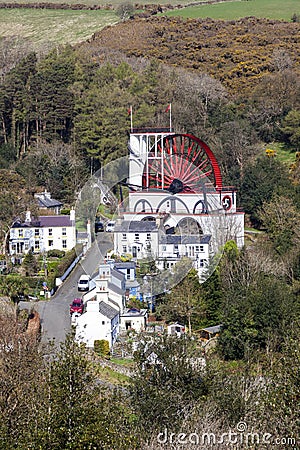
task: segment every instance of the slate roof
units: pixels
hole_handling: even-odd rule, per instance
[[[204,244],[209,244],[209,243],[211,239],[211,235],[205,235],[201,236],[197,235],[184,236],[178,235],[161,235],[159,243],[162,244]]]
[[[222,325],[221,324],[219,325],[212,326],[210,327],[204,328],[200,331],[205,331],[212,334],[220,332],[221,328]]]
[[[132,317],[145,316],[147,313],[147,309],[128,308],[127,308],[126,308],[122,314],[121,316],[124,317]]]
[[[99,303],[99,312],[111,320],[118,315],[119,315],[119,312],[115,309],[103,301]]]
[[[114,263],[114,267],[116,270],[125,269],[135,269],[136,267],[136,266],[135,262],[131,261],[126,261],[128,262],[118,262]]]
[[[32,220],[29,222],[25,222],[17,221],[13,224],[12,228],[30,228],[47,227],[45,228],[52,227],[70,227],[76,225],[69,219],[71,218],[67,215],[53,215],[49,216],[39,216],[36,220]]]
[[[157,231],[158,227],[155,221],[124,221],[120,224],[117,224],[115,227],[114,232],[148,232]]]
[[[116,293],[120,295],[124,295],[125,291],[125,288],[124,290],[120,288],[114,284],[110,282],[108,282],[108,289],[111,291]]]
[[[50,198],[46,196],[38,196],[37,198],[39,207],[50,208],[60,207],[64,204],[63,203],[57,200]]]
[[[125,277],[124,273],[117,270],[113,268],[111,270],[111,275],[118,279],[122,281],[123,279],[124,281]]]
[[[136,279],[134,280],[126,280],[126,284],[125,285],[127,289],[130,288],[137,288],[141,285],[139,283]]]

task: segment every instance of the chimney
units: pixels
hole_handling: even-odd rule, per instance
[[[70,211],[70,221],[74,221],[75,223],[75,211],[73,207]]]

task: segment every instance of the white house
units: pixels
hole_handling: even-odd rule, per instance
[[[53,249],[67,251],[72,249],[76,244],[75,211],[71,210],[70,215],[40,216],[36,218],[32,218],[29,210],[26,214],[26,218],[24,222],[20,221],[15,221],[10,230],[9,245],[9,255],[19,255],[26,254],[30,251],[37,253],[43,253]]]
[[[135,332],[140,332],[145,330],[147,326],[148,313],[146,309],[126,308],[120,318],[120,327],[122,331],[133,330],[137,331]]]
[[[95,297],[86,302],[86,312],[77,318],[75,338],[76,342],[84,343],[88,348],[93,348],[95,340],[105,340],[109,342],[109,347],[112,348],[116,340],[119,333],[119,311],[114,308],[103,301],[100,301]]]
[[[125,280],[126,298],[133,298],[131,297],[139,298],[140,294],[140,285],[136,278],[136,263],[133,261],[128,261],[124,262],[115,262],[113,265],[114,269],[124,274],[125,276]]]
[[[155,221],[125,221],[115,226],[114,239],[114,250],[116,254],[128,253],[134,260],[138,260],[148,257],[154,258],[157,266],[160,270],[167,269],[172,269],[175,264],[183,257],[189,257],[193,262],[194,269],[197,269],[200,278],[207,268],[210,256],[212,254],[211,243],[211,235],[202,235],[198,234],[194,235],[172,234],[170,232],[174,233],[174,229],[165,227],[163,223],[165,221],[156,219]]]
[[[76,328],[76,341],[85,343],[88,347],[93,347],[94,340],[103,339],[109,340],[111,348],[112,347],[120,330],[125,331],[129,329],[134,329],[137,333],[146,329],[148,316],[147,309],[130,309],[126,308],[126,281],[134,282],[135,278],[135,266],[133,262],[127,263],[115,263],[115,267],[119,268],[119,271],[110,264],[100,264],[98,275],[90,281],[92,288],[82,296],[83,301],[85,305],[85,312],[77,319]],[[107,318],[102,317],[106,314]]]
[[[51,197],[51,193],[45,190],[44,192],[40,193],[35,193],[34,196],[37,200],[38,206],[40,210],[49,211],[50,211],[55,214],[60,214],[61,209],[63,205],[63,203],[59,201],[54,199]]]
[[[114,252],[119,255],[130,254],[135,259],[140,259],[145,258],[148,256],[152,256],[156,257],[157,255],[159,236],[159,227],[155,221],[139,221],[135,220],[129,221],[124,220],[120,223],[117,223],[114,230]]]
[[[126,290],[125,285],[125,275],[118,271],[114,269],[111,265],[107,264],[99,264],[99,271],[97,276],[90,281],[93,286],[91,290],[83,295],[83,302],[86,304],[91,299],[95,298],[99,301],[103,301],[117,310],[121,314],[125,307],[125,294]]]

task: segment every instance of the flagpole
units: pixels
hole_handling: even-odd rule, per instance
[[[130,114],[131,128],[131,132],[133,132],[133,117],[132,104],[130,107]]]
[[[170,120],[170,133],[172,130],[172,109],[171,102],[169,106]]]

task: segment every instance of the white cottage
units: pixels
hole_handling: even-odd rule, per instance
[[[75,340],[80,343],[84,343],[88,348],[93,348],[95,340],[105,340],[109,342],[109,347],[112,348],[116,340],[119,333],[119,311],[103,301],[100,301],[95,297],[86,302],[86,312],[77,318]]]
[[[40,216],[36,218],[32,218],[29,210],[26,214],[26,218],[24,222],[20,221],[15,221],[10,230],[9,247],[9,255],[19,255],[26,254],[30,251],[37,253],[43,253],[53,249],[67,251],[75,247],[76,243],[75,211],[71,209],[70,216],[64,215],[44,216]]]
[[[93,287],[90,291],[83,295],[83,300],[85,304],[91,299],[95,298],[99,301],[103,301],[117,310],[122,313],[125,307],[125,294],[126,290],[125,283],[125,276],[121,273],[108,264],[100,264],[99,267],[99,271],[97,277],[93,278],[92,283]]]

